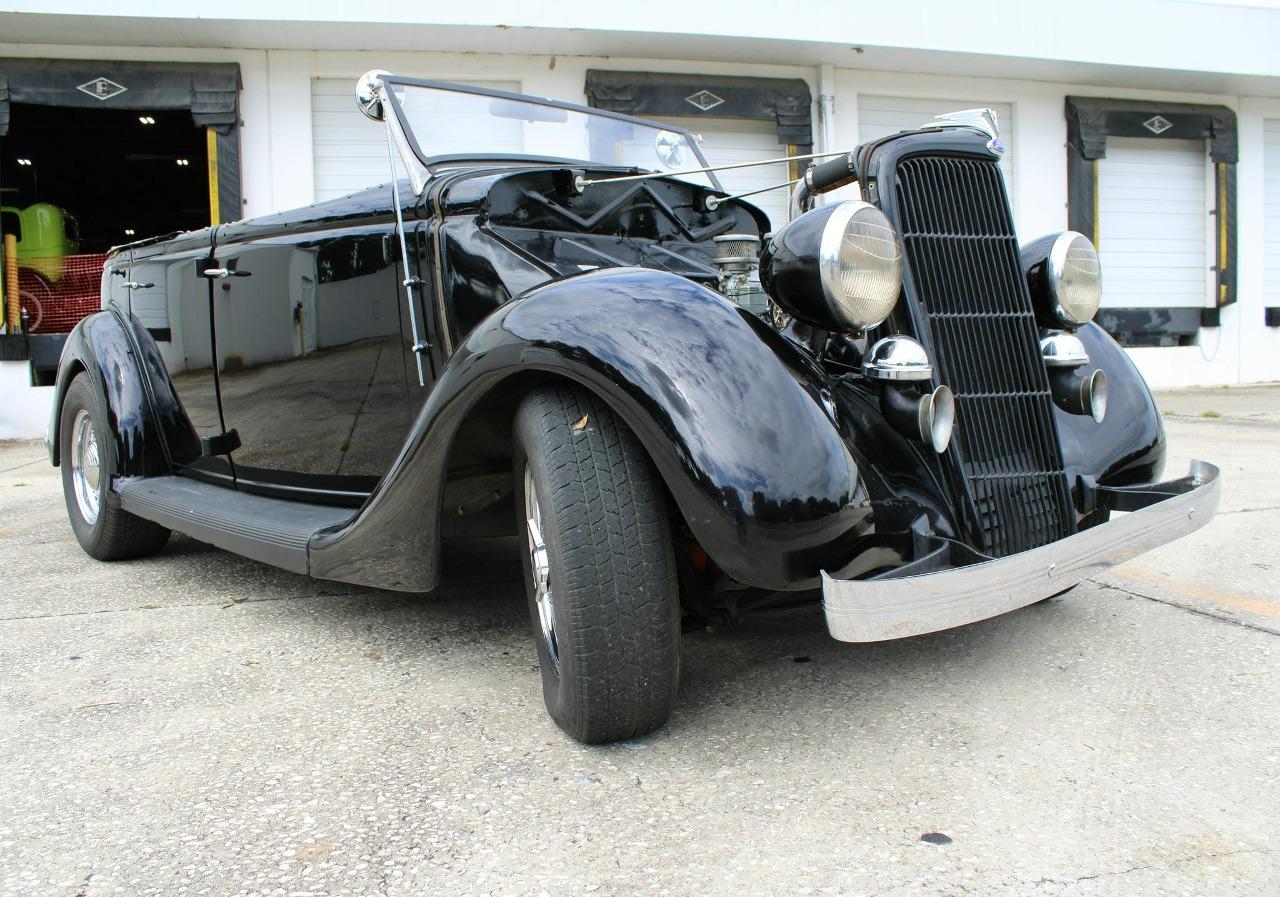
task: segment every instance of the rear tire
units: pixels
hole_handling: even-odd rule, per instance
[[[679,673],[679,603],[676,570],[662,486],[640,442],[602,400],[577,386],[560,385],[537,388],[517,410],[514,428],[514,471],[518,525],[526,544],[523,561],[547,711],[568,735],[584,743],[601,743],[640,736],[665,724],[676,703]]]
[[[107,561],[145,556],[160,550],[170,537],[170,530],[122,510],[110,489],[111,478],[118,472],[112,431],[102,400],[84,373],[75,376],[67,391],[60,414],[60,460],[64,497],[73,531],[85,552],[99,560]]]

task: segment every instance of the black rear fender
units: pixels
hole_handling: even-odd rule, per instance
[[[104,401],[111,426],[118,475],[125,476],[155,476],[170,473],[172,452],[187,460],[199,452],[199,440],[179,404],[154,341],[136,318],[129,323],[113,309],[86,316],[69,334],[60,359],[48,433],[48,447],[52,464],[59,465],[61,407],[71,380],[83,371]]]

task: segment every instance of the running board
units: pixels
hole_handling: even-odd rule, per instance
[[[220,548],[297,573],[308,573],[308,543],[319,529],[348,521],[354,514],[353,509],[288,501],[260,496],[177,476],[137,478],[123,482],[119,489],[121,507],[131,513]]]

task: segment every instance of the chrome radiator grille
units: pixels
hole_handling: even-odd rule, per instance
[[[925,321],[940,379],[955,391],[958,427],[949,453],[971,502],[983,550],[995,557],[1020,552],[1061,538],[1075,531],[1075,518],[1061,456],[1047,376],[1039,354],[1039,335],[1019,258],[1019,249],[1001,176],[994,162],[951,156],[911,156],[897,163],[894,204],[918,307],[916,321]]]

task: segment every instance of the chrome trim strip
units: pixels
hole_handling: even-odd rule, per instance
[[[1045,546],[1000,559],[917,576],[882,580],[835,580],[822,571],[823,603],[830,636],[845,642],[870,642],[901,638],[948,629],[993,617],[1032,604],[1149,550],[1197,530],[1212,518],[1219,503],[1221,484],[1218,467],[1204,461],[1192,461],[1190,478],[1156,485],[1149,491],[1180,493]]]

